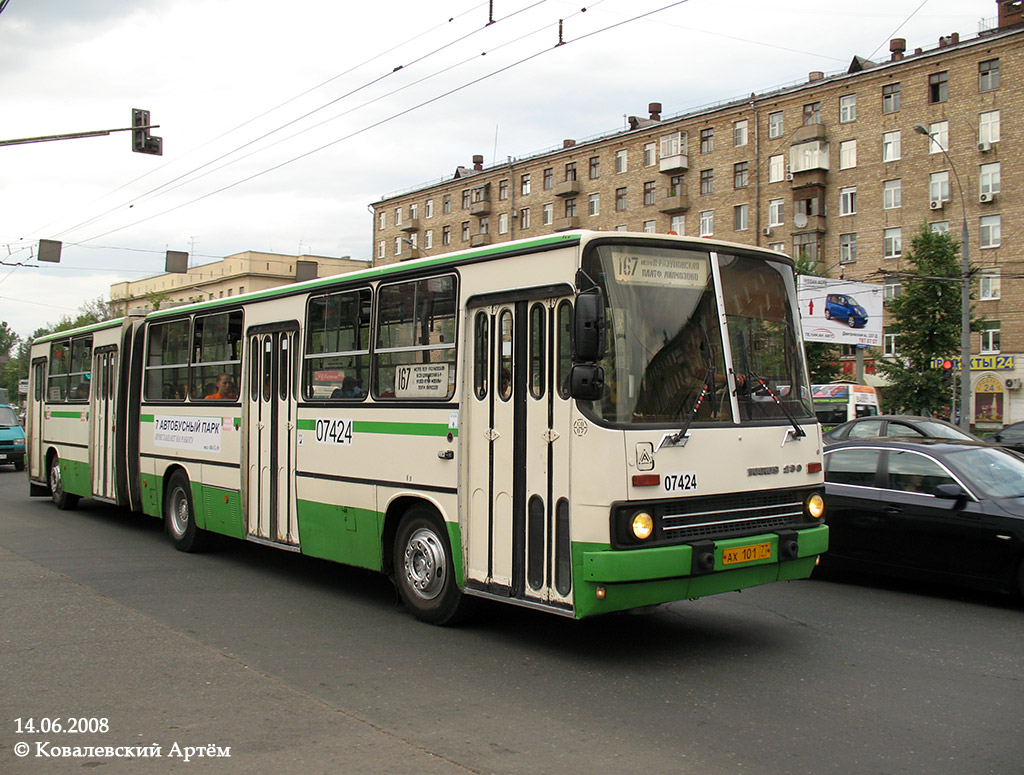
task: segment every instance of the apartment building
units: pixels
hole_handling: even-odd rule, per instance
[[[831,277],[886,284],[886,296],[900,293],[901,257],[921,223],[959,237],[965,217],[970,235],[970,262],[978,268],[976,314],[985,318],[985,330],[973,336],[972,388],[977,425],[1024,421],[1024,277],[1017,279],[1024,262],[1024,193],[1011,184],[1024,165],[1024,143],[1014,131],[1024,120],[1024,17],[1020,0],[997,0],[998,15],[973,37],[953,33],[931,46],[908,51],[905,39],[892,39],[888,60],[875,62],[853,55],[848,69],[835,75],[812,71],[804,82],[692,112],[665,117],[660,103],[651,103],[648,118],[630,117],[628,128],[489,167],[478,157],[443,181],[382,198],[372,205],[374,262],[382,264],[575,228],[639,231],[711,236],[809,257]]]
[[[155,304],[166,306],[170,304],[207,300],[262,290],[299,281],[343,273],[367,267],[368,261],[307,255],[299,256],[246,251],[220,260],[190,268],[184,273],[166,273],[138,280],[115,283],[110,287],[110,307],[113,314],[122,315],[135,308],[153,309]]]

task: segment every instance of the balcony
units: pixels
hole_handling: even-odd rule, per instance
[[[814,168],[800,171],[795,171],[791,173],[792,178],[791,183],[793,189],[811,186],[825,187],[827,181],[828,169]]]
[[[685,154],[674,154],[676,155],[664,156],[659,161],[659,171],[663,173],[672,174],[688,170],[688,156]]]
[[[669,194],[659,202],[659,212],[666,214],[673,215],[686,212],[690,207],[688,194],[682,193],[676,193],[676,189],[669,189]]]
[[[409,233],[419,231],[420,229],[420,218],[410,218],[402,223],[399,227],[401,231]]]
[[[471,236],[470,241],[471,247],[480,247],[492,244],[493,240],[492,236],[489,234],[476,234]]]
[[[568,180],[556,184],[554,190],[555,196],[562,197],[571,197],[579,194],[581,189],[578,181],[574,180]]]
[[[807,216],[799,213],[794,216],[792,234],[801,234],[815,232],[820,232],[822,233],[826,231],[826,221],[824,216]]]
[[[576,216],[572,216],[556,219],[554,223],[554,232],[565,231],[580,228],[580,218]]]
[[[801,143],[814,140],[825,140],[826,136],[825,128],[824,124],[818,124],[800,126],[793,134],[791,141],[791,145],[795,145]]]
[[[476,216],[485,216],[490,214],[491,210],[491,202],[489,198],[472,202],[470,205],[470,214]]]

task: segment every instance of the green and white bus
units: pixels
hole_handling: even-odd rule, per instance
[[[406,605],[419,619],[442,624],[461,618],[473,597],[499,600],[579,618],[808,576],[826,546],[820,430],[812,408],[791,261],[778,253],[704,239],[634,233],[568,232],[322,278],[266,291],[154,311],[40,338],[33,343],[27,433],[31,491],[70,509],[82,496],[112,502],[162,519],[176,548],[194,552],[216,533],[384,572],[392,576]]]

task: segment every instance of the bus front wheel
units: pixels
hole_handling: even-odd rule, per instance
[[[73,509],[77,506],[79,499],[78,495],[70,494],[64,489],[62,477],[62,472],[59,455],[55,453],[50,456],[50,462],[48,470],[48,483],[52,500],[59,510],[69,510]]]
[[[175,548],[184,552],[199,552],[207,545],[208,533],[197,526],[188,477],[183,472],[179,471],[172,475],[169,481],[164,504],[165,529]]]
[[[452,555],[443,522],[435,512],[423,507],[413,507],[403,517],[398,529],[394,550],[394,565],[395,581],[404,605],[419,619],[436,625],[453,624],[463,619],[468,612],[469,601],[459,589],[454,574]]]

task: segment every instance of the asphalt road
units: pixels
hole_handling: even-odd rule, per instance
[[[0,468],[0,773],[126,772],[313,773],[687,774],[1018,775],[1024,771],[1024,607],[1003,598],[885,583],[792,582],[662,607],[653,612],[578,622],[505,606],[487,606],[471,624],[454,629],[419,624],[399,606],[384,577],[237,541],[209,554],[184,555],[171,548],[158,521],[86,500],[74,512],[60,512],[47,500],[28,498],[25,476]],[[107,732],[55,732],[54,719],[107,719]],[[161,757],[123,758],[158,744]]]

